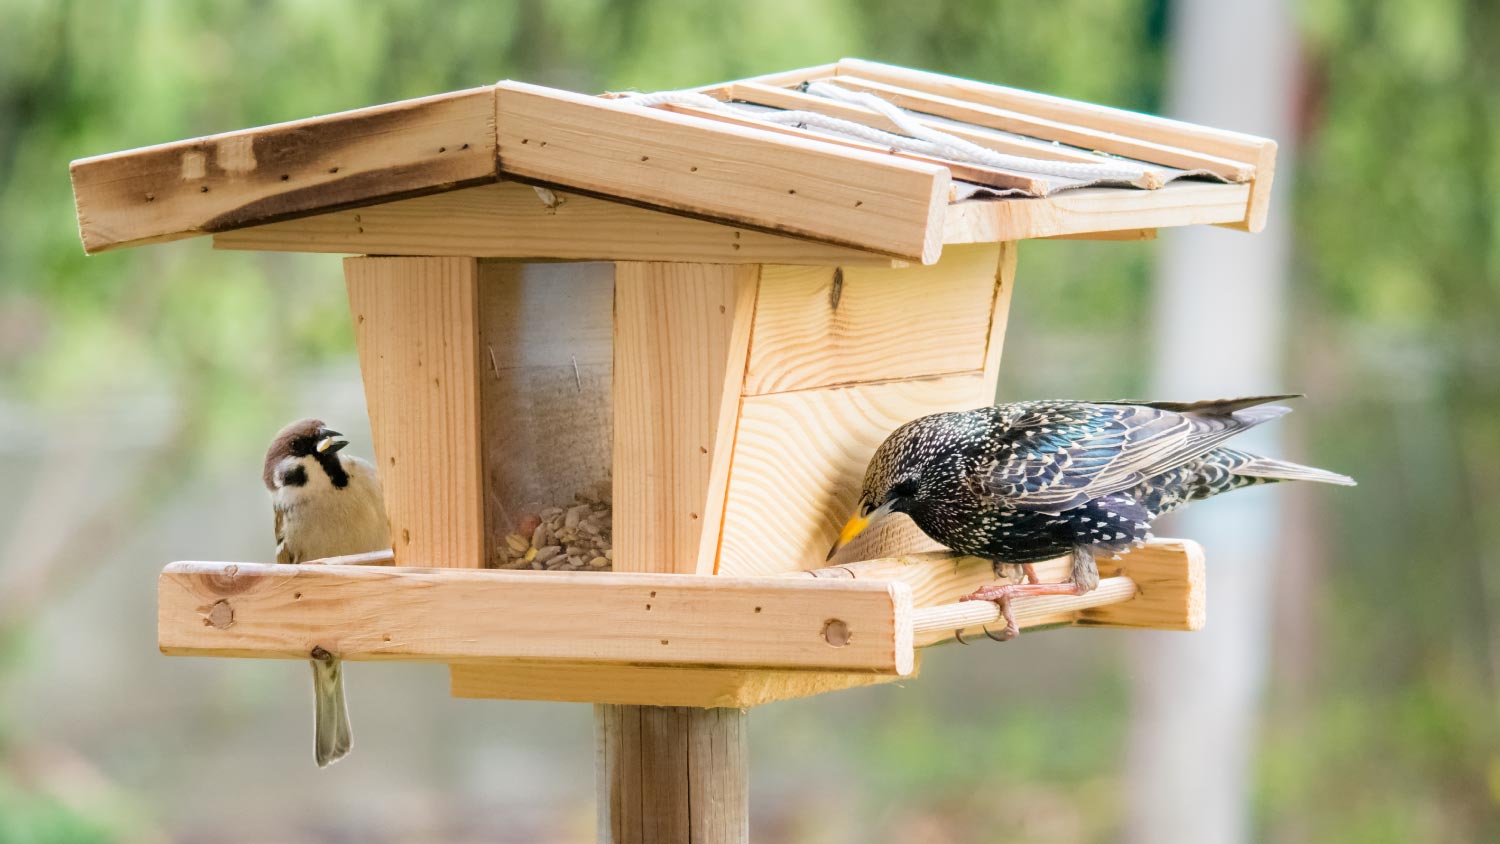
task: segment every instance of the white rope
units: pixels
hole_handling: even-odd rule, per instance
[[[1031,158],[998,152],[925,125],[900,108],[870,93],[852,91],[824,82],[811,82],[807,87],[808,94],[861,106],[879,113],[898,126],[905,134],[892,133],[851,121],[803,110],[755,111],[736,109],[721,101],[694,91],[668,91],[645,94],[626,94],[620,101],[641,106],[682,105],[745,116],[779,125],[805,126],[851,137],[899,151],[998,168],[1087,181],[1108,180],[1135,181],[1144,175],[1144,167],[1125,163],[1084,163]]]

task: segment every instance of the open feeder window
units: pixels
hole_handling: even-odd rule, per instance
[[[346,660],[415,659],[449,663],[456,696],[601,702],[599,759],[606,831],[723,816],[720,839],[744,838],[743,714],[734,708],[913,676],[919,648],[996,620],[995,604],[955,600],[996,578],[988,562],[941,551],[904,519],[885,520],[827,565],[824,558],[857,498],[865,465],[888,432],[914,417],[993,402],[1019,241],[1029,238],[1149,239],[1158,227],[1209,224],[1258,231],[1266,217],[1276,146],[1266,139],[888,65],[850,60],[661,96],[589,96],[513,82],[76,161],[72,168],[81,235],[88,252],[210,234],[216,248],[351,254],[344,267],[396,566],[173,562],[160,576],[160,647],[168,654],[306,659],[316,648]],[[1204,623],[1202,554],[1191,541],[1159,540],[1103,567],[1101,587],[1090,594],[1021,599],[1014,608],[1022,627],[1061,624],[1194,630]],[[647,798],[708,788],[713,799],[682,794],[683,819],[664,820]],[[1044,580],[1066,577],[1066,559],[1037,566]],[[380,554],[344,563],[392,562]]]

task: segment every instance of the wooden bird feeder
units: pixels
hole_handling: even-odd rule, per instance
[[[86,159],[71,165],[81,235],[88,253],[207,234],[218,249],[346,253],[344,267],[374,441],[393,533],[394,566],[181,562],[160,576],[159,644],[165,654],[305,659],[318,646],[348,660],[419,660],[449,663],[455,696],[599,703],[601,841],[738,841],[746,837],[745,707],[915,675],[918,649],[997,618],[995,606],[955,599],[994,578],[988,562],[941,553],[903,517],[859,540],[828,567],[823,557],[855,503],[867,458],[896,425],[928,413],[991,403],[1021,238],[1144,239],[1163,226],[1212,224],[1254,231],[1264,225],[1276,146],[1269,140],[1034,93],[858,60],[698,89],[714,101],[589,96],[513,82]],[[1062,624],[1191,630],[1203,624],[1203,562],[1194,543],[1164,539],[1110,563],[1096,593],[1017,601],[1022,626]],[[608,479],[613,489],[613,571],[518,571],[487,568],[526,507],[557,502]],[[810,112],[904,135],[932,128],[984,149],[1034,160],[1135,167],[1133,175],[1090,180],[901,148],[804,122],[773,122],[784,111]],[[901,115],[853,98],[819,96],[810,81],[875,95]],[[1065,559],[1041,567],[1061,580]],[[389,554],[341,562],[390,563]]]

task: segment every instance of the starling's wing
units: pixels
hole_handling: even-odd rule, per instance
[[[1011,508],[1056,514],[1095,498],[1119,492],[1203,454],[1231,436],[1289,411],[1281,407],[1255,407],[1251,399],[1197,404],[1185,413],[1144,404],[1060,402],[1033,402],[1015,406],[998,457],[983,484]]]

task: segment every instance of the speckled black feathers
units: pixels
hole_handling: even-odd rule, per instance
[[[1264,405],[1285,395],[1191,403],[1031,401],[923,417],[899,428],[881,445],[868,468],[862,493],[863,513],[884,506],[894,512],[905,512],[933,539],[955,550],[1008,563],[1034,562],[1081,549],[1117,553],[1147,540],[1153,518],[1190,502],[1247,485],[1288,478],[1352,484],[1347,477],[1220,447],[1227,438],[1289,412],[1287,408]]]

